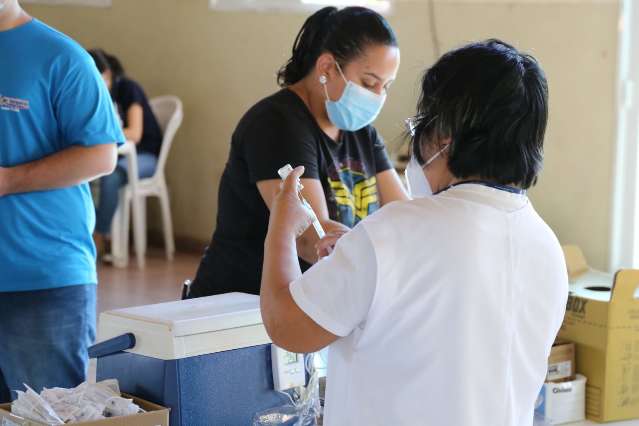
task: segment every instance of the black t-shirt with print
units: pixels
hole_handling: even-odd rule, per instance
[[[115,83],[112,89],[112,95],[117,105],[119,114],[122,120],[124,128],[128,127],[128,118],[127,113],[129,109],[133,104],[137,104],[141,106],[143,110],[143,130],[142,137],[137,146],[138,150],[159,156],[162,140],[162,131],[152,110],[147,97],[141,86],[136,82],[125,77],[121,77]]]
[[[341,132],[337,141],[330,139],[320,128],[302,100],[290,90],[284,89],[259,102],[246,113],[239,123],[232,137],[230,155],[220,182],[216,229],[202,259],[191,289],[191,298],[235,291],[259,294],[263,257],[263,247],[268,225],[269,213],[255,183],[264,180],[279,179],[277,170],[288,163],[295,167],[305,165],[304,178],[318,179],[323,187],[330,218],[351,227],[380,207],[375,175],[392,167],[383,142],[373,127],[369,126],[356,132]],[[303,271],[310,266],[300,259]]]

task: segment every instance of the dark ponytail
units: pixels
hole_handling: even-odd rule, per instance
[[[108,53],[102,49],[97,48],[95,49],[88,50],[88,52],[93,59],[100,73],[104,73],[105,71],[110,70],[113,76],[114,83],[125,75],[124,70],[118,58]]]
[[[106,53],[105,53],[107,61],[108,61],[115,80],[116,81],[125,76],[125,71],[120,61],[116,56]]]
[[[296,83],[306,77],[312,70],[319,56],[325,52],[331,53],[341,65],[345,65],[363,53],[366,47],[373,45],[397,46],[396,36],[387,21],[378,13],[370,9],[362,7],[349,7],[339,10],[334,7],[325,7],[309,17],[305,22],[297,36],[293,45],[291,58],[287,62],[277,73],[277,82],[282,88]]]
[[[92,49],[87,51],[91,57],[92,57],[95,63],[98,70],[101,74],[108,70],[111,70],[111,68],[107,58],[106,53],[101,49]]]

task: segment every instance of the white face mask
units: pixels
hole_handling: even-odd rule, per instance
[[[410,160],[405,170],[405,176],[409,197],[413,199],[432,195],[432,190],[423,170],[422,166],[419,165],[414,156]]]
[[[423,166],[420,166],[414,156],[412,156],[406,168],[405,173],[409,196],[413,199],[431,196],[433,193],[431,186],[425,174],[425,168],[441,155],[450,145],[446,145],[429,159],[426,162]]]

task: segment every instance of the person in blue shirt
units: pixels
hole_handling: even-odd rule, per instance
[[[16,396],[9,391],[23,389],[23,382],[38,391],[45,387],[72,387],[85,380],[88,361],[87,350],[95,335],[96,287],[95,247],[91,236],[95,223],[95,213],[87,181],[111,173],[117,160],[117,144],[125,141],[108,91],[91,58],[82,47],[68,37],[27,14],[16,0],[0,0],[0,402]]]

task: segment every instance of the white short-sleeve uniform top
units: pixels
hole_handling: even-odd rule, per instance
[[[333,254],[319,262],[289,287],[297,305],[323,328],[341,337],[329,349],[325,425],[532,426],[534,404],[547,371],[547,357],[564,315],[568,289],[568,282],[563,253],[555,235],[535,211],[527,197],[478,184],[463,184],[431,197],[390,204],[362,222],[340,240]]]

